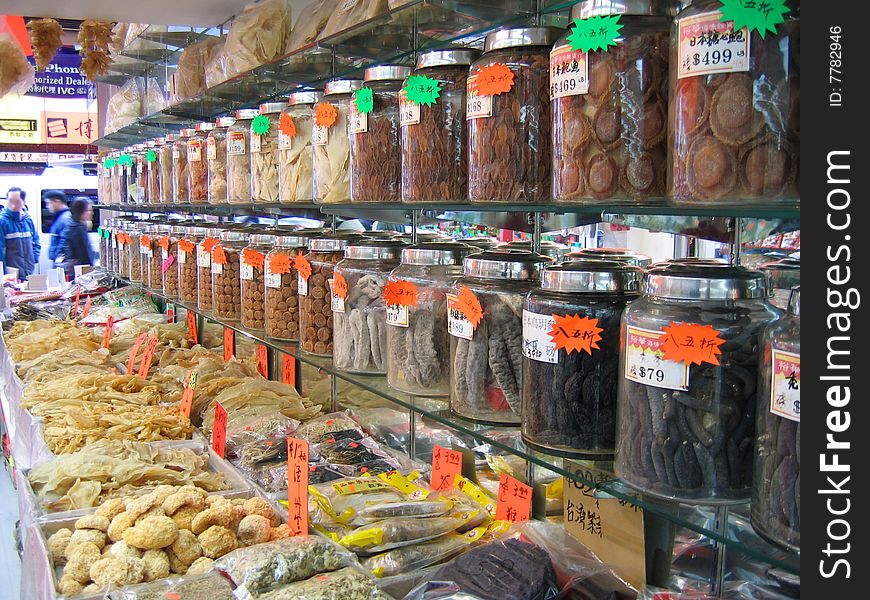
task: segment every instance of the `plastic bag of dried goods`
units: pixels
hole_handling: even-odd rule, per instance
[[[239,16],[235,18],[229,30],[223,53],[225,64],[225,77],[229,78],[274,60],[283,54],[291,31],[291,6],[289,0],[261,0],[247,5]]]

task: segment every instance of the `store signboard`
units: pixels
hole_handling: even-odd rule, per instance
[[[96,104],[83,99],[57,99],[26,96],[12,99],[4,98],[0,103],[0,143],[19,144],[68,144],[73,145],[90,144],[98,137]]]
[[[34,84],[27,90],[26,95],[48,98],[73,98],[86,99],[95,95],[95,86],[87,80],[80,70],[81,62],[81,56],[77,53],[68,54],[59,52],[43,72],[36,72]],[[29,58],[30,63],[34,64],[33,58]]]

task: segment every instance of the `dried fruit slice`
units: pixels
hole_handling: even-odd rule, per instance
[[[657,194],[662,188],[661,174],[663,167],[664,158],[660,152],[645,152],[629,157],[623,167],[620,176],[620,185],[628,195],[634,198],[642,198]]]
[[[797,160],[793,149],[788,143],[778,144],[774,138],[767,136],[758,140],[743,150],[741,154],[739,174],[741,182],[747,193],[756,196],[770,197],[783,195],[794,182],[796,178],[797,166]]]
[[[736,158],[732,149],[713,136],[705,135],[695,140],[689,148],[686,160],[686,178],[688,182],[690,192],[699,200],[712,200],[721,198],[733,190],[737,179],[736,166]]]
[[[613,195],[617,188],[619,175],[619,170],[613,158],[608,154],[596,154],[589,161],[587,177],[588,189],[588,193],[597,199],[602,199],[607,198]]]
[[[753,99],[753,83],[749,76],[742,74],[734,74],[715,90],[711,103],[710,118],[711,127],[715,136],[722,141],[730,145],[738,145],[749,141],[757,135],[764,125],[764,121],[761,114],[755,109]]]

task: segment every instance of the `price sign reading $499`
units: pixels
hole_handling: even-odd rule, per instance
[[[749,71],[750,36],[746,27],[734,31],[733,22],[728,21],[724,22],[720,21],[722,12],[717,10],[685,18],[679,21],[679,48],[678,79],[700,75]]]

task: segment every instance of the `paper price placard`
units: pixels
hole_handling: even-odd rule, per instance
[[[102,347],[108,349],[110,346],[111,338],[114,322],[114,318],[110,315],[109,315],[106,322]]]
[[[282,359],[282,370],[281,381],[286,384],[296,386],[296,358],[288,354],[283,354]]]
[[[227,412],[219,402],[215,401],[215,412],[212,433],[212,449],[223,459],[225,456],[226,430],[227,426]]]
[[[127,363],[127,370],[128,374],[134,373],[137,355],[141,347],[145,342],[148,336],[148,332],[142,332],[137,337],[130,351]]]
[[[307,441],[293,438],[287,438],[288,462],[287,478],[288,486],[288,524],[294,535],[307,537],[308,533],[308,474],[309,470],[308,459],[309,454]]]
[[[265,379],[269,379],[268,360],[268,350],[266,346],[262,344],[256,344],[256,351],[258,371]]]
[[[532,488],[505,473],[500,473],[499,492],[496,510],[496,519],[514,522],[528,521],[531,515]]]
[[[197,372],[191,369],[188,373],[179,408],[180,414],[188,418],[189,420],[197,379]]]
[[[453,486],[457,474],[461,474],[462,466],[462,456],[461,452],[444,448],[436,444],[433,451],[432,461],[431,487],[437,491],[449,489]]]
[[[159,341],[158,337],[152,333],[148,338],[142,358],[138,375],[142,378],[147,378],[153,359],[154,354]]]
[[[234,354],[234,330],[233,330],[225,326],[223,337],[223,350],[224,360],[228,362],[233,358]]]
[[[188,310],[186,319],[187,323],[189,338],[192,344],[194,345],[198,344],[198,336],[196,320],[196,315],[192,311]]]

